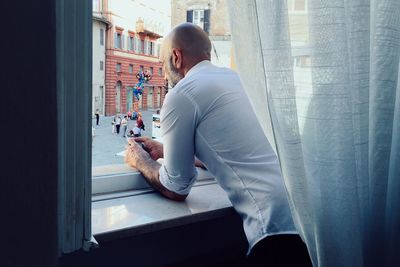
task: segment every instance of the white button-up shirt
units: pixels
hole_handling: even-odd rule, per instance
[[[194,163],[195,156],[201,160],[220,185],[226,191],[235,210],[241,215],[250,250],[256,242],[269,235],[282,234],[297,234],[291,215],[278,161],[276,156],[261,128],[237,74],[230,69],[217,67],[205,60],[194,66],[187,74],[166,96],[161,112],[161,129],[164,148],[164,162],[160,169],[160,181],[166,188],[179,194],[188,194],[197,176],[196,169]]]

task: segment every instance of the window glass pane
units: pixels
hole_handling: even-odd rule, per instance
[[[116,47],[117,48],[121,48],[121,34],[119,33],[117,33],[116,44],[115,48]]]

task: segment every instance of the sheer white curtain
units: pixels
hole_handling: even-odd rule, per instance
[[[399,266],[400,238],[400,78],[399,69],[400,41],[400,0],[230,0],[228,3],[237,68],[259,119],[267,136],[276,149],[280,162],[296,226],[308,247],[314,266]]]

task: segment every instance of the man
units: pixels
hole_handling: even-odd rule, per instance
[[[95,114],[96,120],[96,124],[98,127],[99,123],[99,112],[97,109]]]
[[[214,66],[210,62],[211,43],[207,35],[201,28],[189,23],[185,23],[176,27],[164,40],[160,57],[166,77],[173,88],[166,96],[161,112],[161,125],[163,144],[147,138],[137,138],[129,144],[125,159],[128,164],[142,172],[149,183],[164,196],[173,200],[184,201],[196,179],[197,173],[195,165],[200,165],[199,159],[215,178],[226,192],[236,211],[241,215],[245,232],[249,243],[248,266],[254,266],[262,260],[262,266],[311,266],[306,247],[296,232],[290,212],[278,161],[258,122],[237,74],[231,70]],[[146,151],[141,148],[136,142],[144,142]],[[157,158],[164,158],[163,165],[156,162]],[[248,131],[241,131],[243,127]]]

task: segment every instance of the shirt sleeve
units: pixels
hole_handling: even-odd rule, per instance
[[[163,143],[164,155],[164,159],[163,164],[160,169],[159,174],[161,184],[169,190],[182,195],[188,194],[197,177],[197,171],[194,165],[194,156],[195,152],[194,145],[194,138],[196,123],[196,118],[198,114],[196,104],[186,96],[181,93],[177,93],[170,91],[166,96],[160,115],[161,130]]]

